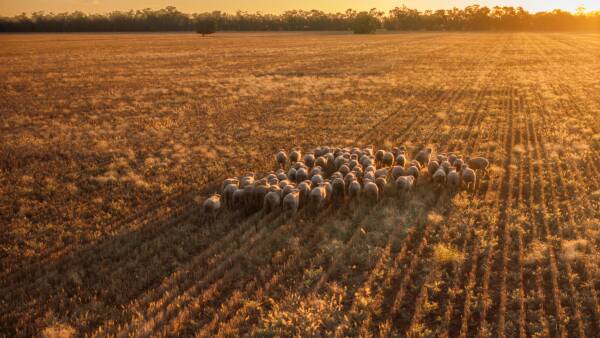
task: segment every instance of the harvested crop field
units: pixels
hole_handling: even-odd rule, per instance
[[[600,328],[600,34],[509,33],[414,33],[365,36],[307,33],[220,33],[203,38],[195,34],[122,34],[0,35],[0,336],[64,335],[109,336],[368,336],[595,336]],[[227,177],[276,169],[275,152],[296,146],[308,150],[320,145],[386,148],[428,146],[436,151],[485,156],[491,161],[489,174],[478,181],[474,190],[451,195],[421,186],[408,202],[385,196],[375,205],[347,205],[314,213],[302,212],[290,219],[269,215],[221,212],[215,222],[203,216],[202,203]]]

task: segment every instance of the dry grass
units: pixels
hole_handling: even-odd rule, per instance
[[[436,336],[560,336],[570,332],[592,337],[598,327],[600,182],[598,175],[600,76],[598,34],[481,33],[408,33],[366,36],[302,33],[231,34],[201,38],[194,34],[134,34],[8,35],[0,37],[0,306],[0,336],[103,336],[107,335],[238,336],[274,335],[399,336],[407,333]],[[480,175],[474,191],[456,194],[435,193],[425,176],[408,202],[387,196],[374,208],[356,205],[283,221],[280,217],[222,213],[215,224],[206,224],[197,206],[222,177],[252,171],[263,173],[273,168],[272,154],[279,148],[302,147],[307,150],[317,145],[431,146],[437,151],[485,155],[492,161],[487,175]]]

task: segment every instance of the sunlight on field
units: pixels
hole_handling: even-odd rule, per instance
[[[363,36],[317,33],[221,33],[204,38],[191,34],[126,34],[0,35],[0,224],[0,336],[100,336],[111,335],[186,336],[353,336],[410,334],[416,336],[561,336],[567,334],[594,336],[600,322],[600,179],[600,63],[600,36],[596,34],[511,33],[442,33],[436,32]],[[217,189],[223,178],[252,172],[263,174],[275,168],[273,153],[282,148],[314,149],[317,145],[394,147],[403,144],[410,149],[419,146],[490,158],[491,166],[473,190],[450,197],[420,186],[411,200],[402,202],[388,196],[375,206],[348,206],[314,215],[305,212],[288,221],[274,215],[222,213],[214,224],[205,220],[198,205]]]

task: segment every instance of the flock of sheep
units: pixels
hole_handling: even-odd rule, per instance
[[[288,154],[282,149],[275,156],[277,170],[258,180],[252,172],[238,178],[228,178],[223,182],[220,194],[215,194],[205,200],[203,205],[205,214],[214,218],[222,209],[237,210],[249,214],[260,211],[267,213],[282,211],[285,218],[292,216],[302,208],[312,208],[315,212],[329,205],[338,207],[349,201],[363,201],[367,203],[377,203],[383,194],[394,194],[403,199],[409,196],[422,173],[422,169],[426,167],[429,180],[436,189],[447,189],[453,193],[465,186],[470,189],[474,186],[477,178],[476,170],[486,172],[490,162],[484,157],[464,158],[452,153],[433,156],[431,148],[417,150],[413,159],[409,161],[405,146],[395,147],[390,151],[380,150],[374,151],[373,147],[361,148],[334,148],[323,146],[303,155],[300,149],[295,149]]]

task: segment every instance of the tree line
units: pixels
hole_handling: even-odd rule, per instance
[[[559,10],[531,13],[520,7],[489,7],[474,5],[461,9],[433,10],[421,11],[403,6],[394,8],[386,13],[376,9],[366,12],[359,12],[349,9],[345,12],[329,13],[317,10],[292,10],[279,14],[250,13],[239,11],[233,14],[218,11],[190,14],[183,13],[172,6],[157,10],[148,9],[125,11],[116,11],[105,14],[87,14],[79,11],[64,13],[51,13],[37,12],[10,17],[0,17],[0,32],[137,32],[160,31],[195,31],[199,24],[210,22],[210,26],[222,31],[285,31],[364,30],[368,32],[382,28],[390,30],[445,30],[452,31],[527,30],[583,30],[600,31],[600,11],[585,13],[582,8],[575,13]]]

